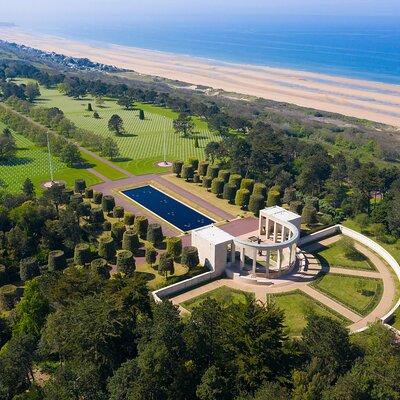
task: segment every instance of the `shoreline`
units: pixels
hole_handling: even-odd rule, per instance
[[[400,85],[365,80],[306,71],[221,61],[112,44],[91,44],[44,34],[23,31],[19,29],[0,27],[0,39],[25,45],[45,51],[52,51],[74,57],[88,58],[92,61],[111,65],[132,70],[140,74],[156,76],[179,81],[194,85],[200,85],[227,92],[252,96],[345,115],[400,127]]]

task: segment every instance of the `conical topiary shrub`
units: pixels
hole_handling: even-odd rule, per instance
[[[64,269],[67,267],[66,258],[63,250],[54,250],[49,253],[48,258],[48,270],[51,271],[59,271]]]

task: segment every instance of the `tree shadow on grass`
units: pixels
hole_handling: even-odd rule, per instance
[[[145,272],[135,271],[135,276],[141,277],[143,279],[147,282],[148,282],[156,278],[156,275],[151,273]]]
[[[32,158],[28,157],[13,157],[4,160],[0,159],[0,166],[6,166],[10,167],[22,165],[26,165],[32,162],[33,160]]]
[[[112,161],[115,162],[127,162],[132,161],[132,158],[126,157],[116,157],[115,159],[114,157]]]
[[[139,135],[135,134],[125,133],[125,134],[118,136],[121,137],[136,137]]]

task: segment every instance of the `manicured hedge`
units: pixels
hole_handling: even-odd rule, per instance
[[[223,179],[219,178],[215,178],[212,180],[211,191],[212,193],[217,195],[218,196],[222,195],[224,186],[225,183]]]
[[[201,178],[199,174],[197,173],[196,172],[193,176],[193,182],[195,183],[199,183],[201,182]]]
[[[309,225],[315,223],[317,220],[316,215],[317,217],[317,212],[316,208],[309,204],[306,204],[303,209],[301,216],[302,220],[302,223]]]
[[[132,230],[128,230],[123,233],[122,248],[124,250],[128,250],[134,253],[139,249],[140,243],[138,235],[136,231]]]
[[[74,185],[74,189],[75,193],[82,193],[84,192],[86,188],[86,184],[85,180],[81,179],[76,179]]]
[[[117,247],[119,247],[122,241],[124,232],[126,231],[126,228],[123,222],[116,222],[112,224],[111,231],[111,235],[115,242]]]
[[[198,159],[194,157],[190,157],[188,160],[188,164],[192,165],[194,170],[197,170],[198,169],[199,161]]]
[[[59,271],[64,269],[67,267],[66,258],[63,250],[54,250],[49,253],[48,258],[48,270],[51,271]]]
[[[134,213],[126,212],[124,216],[124,221],[125,225],[131,226],[134,225],[135,217]]]
[[[85,196],[87,199],[91,199],[93,198],[94,192],[92,188],[86,188],[85,191]]]
[[[105,220],[102,225],[102,230],[106,232],[111,231],[112,225],[110,221],[106,220]]]
[[[110,277],[110,268],[108,265],[108,261],[102,258],[98,258],[94,260],[93,260],[90,265],[90,270],[94,273],[105,279],[109,279]]]
[[[259,215],[259,211],[265,208],[265,200],[264,196],[260,195],[254,195],[254,194],[250,196],[249,200],[248,209],[252,212],[257,216]]]
[[[128,276],[132,276],[135,270],[135,260],[131,251],[127,250],[121,250],[117,252],[116,263],[117,271],[124,274]]]
[[[98,204],[100,205],[102,202],[103,193],[101,192],[94,192],[93,195],[93,203]]]
[[[124,208],[121,206],[115,206],[113,209],[113,217],[116,218],[120,219],[124,217]]]
[[[174,261],[172,257],[166,253],[164,253],[160,255],[158,269],[159,274],[164,274],[166,278],[168,273],[173,274],[174,272]]]
[[[204,176],[202,181],[202,185],[203,187],[208,189],[211,188],[213,178],[212,180],[212,178],[208,176]]]
[[[20,296],[19,293],[18,289],[16,286],[9,284],[11,285],[7,285],[0,287],[0,310],[3,311],[8,311],[12,309],[16,304]]]
[[[286,188],[285,189],[283,199],[282,198],[283,202],[284,203],[288,204],[296,200],[296,189],[292,187],[288,187]]]
[[[84,243],[80,243],[75,246],[74,253],[74,263],[77,265],[84,265],[90,261],[90,248],[88,244]]]
[[[95,224],[102,224],[104,221],[104,213],[102,208],[98,207],[99,208],[93,208],[91,211],[91,222]]]
[[[181,177],[187,181],[191,180],[193,178],[194,174],[194,169],[192,165],[190,164],[184,164],[182,168]]]
[[[236,193],[235,200],[235,204],[240,207],[243,208],[247,207],[247,206],[249,202],[250,194],[249,190],[245,189],[239,189]]]
[[[223,183],[227,183],[229,181],[230,175],[230,171],[228,170],[220,170],[218,174],[218,178],[220,178],[225,182]]]
[[[240,189],[246,189],[251,193],[253,191],[254,183],[255,185],[255,180],[253,179],[245,178],[241,180]]]
[[[236,189],[240,189],[241,182],[242,180],[242,176],[238,174],[231,174],[228,182],[236,187]]]
[[[108,237],[104,236],[99,239],[99,245],[98,252],[99,256],[109,261],[111,261],[114,259],[116,250],[115,247],[114,239],[112,237]]]
[[[254,184],[253,189],[252,195],[260,195],[264,197],[265,200],[265,198],[267,193],[267,189],[265,184],[257,182],[257,183]]]
[[[175,173],[178,178],[181,174],[183,163],[184,165],[183,161],[177,160],[175,161],[173,161],[172,169],[173,173]]]
[[[207,176],[213,179],[218,177],[219,169],[220,169],[219,166],[215,165],[209,165],[207,169]]]
[[[183,248],[182,252],[181,263],[189,268],[193,268],[197,266],[199,263],[198,249],[196,247],[192,246],[187,246]]]
[[[272,186],[268,192],[267,203],[267,205],[268,207],[275,206],[280,204],[280,192],[279,187],[275,186],[273,186],[273,188]]]
[[[303,204],[301,201],[297,201],[291,201],[289,205],[289,210],[295,213],[300,215],[302,214]]]
[[[198,168],[198,172],[200,176],[204,176],[207,175],[207,171],[209,164],[209,162],[205,161],[201,161],[199,164]]]
[[[157,256],[157,252],[155,248],[151,245],[147,245],[145,251],[145,255],[146,263],[152,266],[152,265],[156,263]]]
[[[167,237],[166,240],[166,252],[176,259],[181,255],[182,251],[182,239],[179,237]]]
[[[135,218],[134,229],[135,230],[137,231],[140,237],[140,238],[145,239],[147,235],[148,219],[144,216],[140,216],[140,215]]]
[[[236,196],[237,189],[235,185],[231,183],[227,183],[224,185],[223,194],[223,198],[227,200],[231,203],[233,203],[235,199],[235,194]]]
[[[109,195],[104,195],[106,196],[103,196],[101,204],[102,204],[102,208],[104,212],[111,213],[111,212],[115,206],[115,200],[113,196]]]
[[[164,238],[161,225],[158,223],[152,223],[148,225],[147,231],[146,240],[155,245],[156,245],[160,244],[163,240]]]

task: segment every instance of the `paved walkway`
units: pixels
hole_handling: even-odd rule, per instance
[[[357,242],[354,247],[370,259],[378,271],[354,270],[342,268],[331,268],[323,269],[320,263],[311,253],[316,251],[333,243],[342,237],[338,235],[304,247],[305,255],[309,263],[307,271],[296,271],[290,276],[279,279],[271,280],[272,285],[255,285],[244,282],[239,279],[234,280],[230,279],[222,279],[214,281],[179,295],[171,299],[174,304],[179,304],[185,301],[222,286],[225,286],[247,292],[254,293],[256,299],[265,302],[267,294],[274,294],[291,292],[295,290],[300,290],[311,297],[333,310],[347,318],[352,323],[349,327],[350,331],[355,331],[364,327],[386,314],[391,308],[395,299],[396,293],[394,280],[389,268],[379,256]],[[371,313],[363,317],[331,298],[315,289],[308,284],[321,274],[321,272],[382,279],[384,288],[381,300]]]

